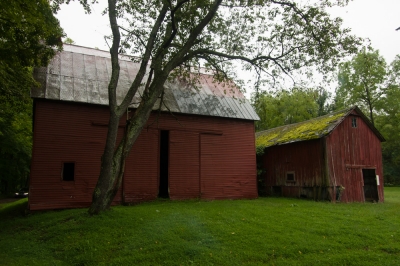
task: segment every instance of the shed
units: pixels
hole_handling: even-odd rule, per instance
[[[383,137],[357,106],[352,108],[340,111],[299,123],[287,125],[256,133],[256,145],[264,148],[264,153],[259,159],[264,169],[263,181],[265,180],[265,191],[267,195],[309,198],[316,200],[323,200],[347,202],[362,202],[369,201],[384,202],[381,145]]]
[[[155,110],[136,142],[126,162],[125,171],[121,188],[112,204],[133,204],[162,197],[176,200],[197,198],[202,199],[224,199],[257,198],[254,120],[258,120],[258,116],[238,88],[232,84],[217,83],[207,71],[203,71],[196,86],[177,80],[166,82],[161,111]],[[36,69],[34,74],[41,86],[32,90],[31,95],[34,100],[34,117],[33,150],[31,167],[29,209],[34,210],[65,208],[88,207],[100,172],[100,160],[104,148],[109,114],[107,88],[111,70],[110,56],[108,52],[72,45],[64,45],[64,51],[58,53],[47,67]],[[117,96],[120,101],[138,71],[139,65],[126,56],[120,56],[121,75],[117,90]],[[120,138],[125,127],[126,115],[131,115],[140,99],[140,90],[132,102],[132,107],[120,121]]]

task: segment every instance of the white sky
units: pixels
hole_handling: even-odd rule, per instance
[[[392,62],[396,55],[400,53],[400,31],[395,31],[400,25],[400,0],[355,0],[349,3],[349,5],[343,8],[336,8],[331,12],[332,16],[343,18],[343,26],[352,29],[352,33],[363,38],[370,38],[373,49],[378,49],[380,53],[385,59],[388,64]]]
[[[373,48],[378,49],[389,65],[393,60],[396,55],[400,53],[400,31],[394,30],[400,26],[400,0],[353,0],[349,5],[343,8],[335,8],[330,11],[333,17],[341,17],[343,20],[343,26],[347,28],[351,28],[353,34],[363,38],[368,38],[371,42]],[[76,2],[72,2],[68,5],[63,5],[56,16],[68,37],[74,40],[77,45],[95,48],[96,47],[102,50],[108,50],[108,47],[103,36],[112,33],[109,27],[108,16],[102,16],[101,13],[106,5],[106,0],[100,0],[101,4],[97,4],[92,7],[92,14],[89,15],[85,14],[83,8]]]

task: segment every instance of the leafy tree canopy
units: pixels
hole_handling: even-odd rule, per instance
[[[335,105],[336,109],[340,109],[345,106],[357,105],[367,112],[371,121],[387,140],[382,143],[382,153],[384,169],[385,184],[400,184],[400,125],[400,55],[396,56],[395,60],[388,66],[383,58],[380,56],[378,51],[372,49],[368,50],[365,48],[351,60],[342,64],[339,68],[339,73],[338,78],[339,86],[336,92],[335,101]]]
[[[62,47],[61,37],[63,36],[63,32],[59,24],[58,20],[54,17],[49,4],[48,0],[32,0],[28,1],[22,0],[17,0],[13,1],[1,1],[0,6],[1,10],[0,17],[0,34],[2,37],[0,41],[0,60],[12,63],[19,62],[21,66],[36,66],[46,65],[50,59],[54,54],[54,50],[48,47]]]
[[[342,19],[338,18],[331,20],[325,9],[335,4],[344,5],[349,1],[336,1],[322,0],[310,5],[303,1],[270,0],[252,1],[231,0],[225,1],[194,0],[171,1],[121,1],[116,1],[117,26],[121,37],[119,53],[133,54],[143,58],[148,48],[149,39],[152,43],[151,47],[150,58],[161,57],[161,66],[166,66],[171,59],[180,53],[192,36],[193,45],[188,46],[184,56],[177,65],[204,66],[216,69],[221,76],[231,78],[237,76],[232,65],[232,61],[241,61],[244,69],[254,70],[263,77],[259,80],[273,82],[284,74],[292,74],[297,70],[310,66],[315,67],[322,72],[331,71],[341,58],[357,51],[357,45],[361,42],[356,37],[348,35],[351,30],[341,28]],[[64,0],[53,1],[53,9],[58,10],[61,4],[71,2]],[[80,0],[86,11],[90,12],[90,0]],[[208,20],[204,20],[208,13],[212,18]],[[201,22],[206,24],[199,27]]]
[[[75,41],[72,39],[68,37],[64,40],[64,43],[69,44],[75,44]]]
[[[63,32],[58,21],[53,15],[49,2],[45,0],[15,0],[11,1],[0,1],[0,110],[0,192],[11,192],[21,186],[25,186],[29,170],[32,142],[32,124],[31,120],[32,102],[29,96],[29,89],[36,84],[32,77],[32,67],[46,65],[55,53],[54,48],[61,49],[62,45],[61,39]]]
[[[379,51],[370,49],[363,48],[353,59],[340,65],[338,77],[339,86],[336,92],[336,100],[337,108],[340,108],[344,106],[357,105],[368,113],[371,121],[374,125],[374,114],[380,107],[385,96],[387,84],[385,83],[387,76],[387,66],[383,57],[379,55]]]
[[[20,110],[16,110],[13,103],[6,101],[2,101],[2,106],[0,109],[0,194],[2,193],[6,194],[11,192],[15,192],[16,189],[27,186],[27,179],[30,169],[30,164],[32,144],[32,127],[31,116],[32,104],[31,102],[21,103],[18,105]],[[24,108],[20,108],[23,104]]]
[[[18,95],[22,97],[23,93],[20,92],[20,88],[33,85],[33,81],[31,74],[27,67],[46,65],[55,53],[54,48],[61,49],[62,45],[61,39],[63,32],[58,21],[53,15],[49,2],[46,0],[32,0],[28,1],[22,0],[17,0],[13,1],[0,1],[0,67],[0,93],[3,95]]]
[[[256,131],[259,131],[273,128],[284,125],[300,122],[319,116],[319,107],[318,100],[320,96],[319,91],[311,89],[306,90],[297,88],[295,88],[290,91],[282,90],[276,93],[262,93],[254,104],[256,111],[261,120],[256,122]]]
[[[398,54],[394,61],[389,65],[386,83],[387,85],[385,97],[381,101],[381,112],[378,113],[376,119],[376,126],[384,136],[386,138],[386,142],[382,143],[382,153],[384,168],[385,184],[393,184],[400,185],[400,57]]]

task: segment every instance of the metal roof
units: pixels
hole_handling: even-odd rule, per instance
[[[384,137],[379,132],[357,106],[336,112],[309,120],[293,124],[278,127],[256,133],[256,146],[262,146],[267,147],[295,142],[321,138],[329,134],[350,114],[354,111],[358,114],[369,127],[377,136],[381,141],[385,141]]]
[[[111,62],[109,52],[90,48],[64,44],[64,50],[56,54],[47,67],[36,68],[34,72],[35,79],[42,85],[31,90],[31,97],[65,101],[81,102],[95,104],[108,105],[108,94],[107,89],[109,80],[111,76]],[[180,113],[224,117],[251,120],[260,120],[249,102],[234,84],[220,83],[214,80],[212,75],[202,72],[199,77],[199,84],[191,85],[186,82],[176,80],[166,82],[161,110]],[[120,103],[124,97],[139,69],[139,64],[132,61],[129,56],[120,55],[120,77],[117,88],[117,102]],[[140,88],[132,101],[131,107],[137,107],[140,101],[140,95],[144,88]],[[159,99],[153,109],[159,109]]]

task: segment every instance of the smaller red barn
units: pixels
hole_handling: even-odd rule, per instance
[[[266,194],[288,197],[295,197],[310,198],[316,200],[325,200],[347,202],[362,202],[369,201],[384,202],[381,145],[384,138],[365,116],[357,106],[349,109],[344,110],[299,123],[287,125],[256,133],[256,147],[264,147],[264,153],[260,159],[265,172],[265,180]]]

